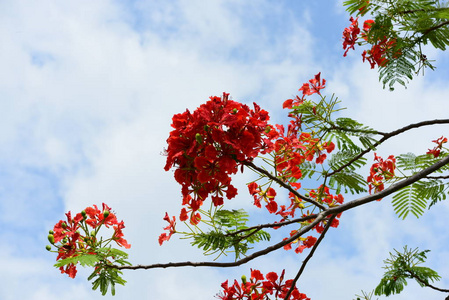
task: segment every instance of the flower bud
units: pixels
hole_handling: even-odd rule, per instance
[[[271,126],[267,126],[265,129],[265,133],[269,133],[271,130]]]
[[[53,230],[49,230],[49,234],[54,234],[54,231]]]
[[[66,221],[65,223],[64,221],[61,225],[63,229],[66,229],[67,227]]]
[[[203,143],[203,139],[200,133],[196,133],[195,138],[197,142],[201,145]]]
[[[49,242],[52,244],[54,244],[55,243],[54,236],[53,234],[49,234],[48,237]]]
[[[47,245],[46,248],[47,251],[51,251],[51,246],[49,245]]]
[[[241,280],[242,278],[242,283],[245,284],[246,284],[247,280],[245,275],[242,275]]]
[[[103,213],[103,217],[106,219],[109,215],[111,213],[107,210],[106,209]]]
[[[82,217],[83,215],[83,220],[86,220],[87,219],[87,215],[84,209],[81,213]]]

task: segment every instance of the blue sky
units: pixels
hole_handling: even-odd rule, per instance
[[[275,121],[282,122],[282,102],[293,96],[301,85],[320,71],[328,82],[326,92],[336,94],[348,108],[345,114],[380,130],[390,131],[416,121],[446,117],[445,102],[448,96],[449,58],[448,54],[429,49],[428,56],[437,59],[437,70],[413,80],[407,89],[399,88],[393,93],[382,90],[376,72],[361,62],[360,50],[343,57],[341,34],[349,19],[339,1],[217,1],[186,0],[172,1],[49,1],[4,0],[0,4],[0,116],[0,227],[1,299],[110,299],[91,290],[86,278],[89,271],[80,270],[76,279],[68,278],[53,267],[55,256],[45,250],[48,232],[67,210],[78,211],[93,204],[108,203],[126,223],[125,235],[131,244],[130,258],[133,263],[149,264],[158,262],[208,260],[185,241],[173,240],[161,247],[156,240],[165,225],[162,219],[166,211],[177,215],[181,204],[180,190],[171,173],[163,171],[164,157],[160,155],[168,135],[172,115],[188,109],[193,110],[212,95],[230,92],[233,99],[248,103],[255,101],[270,112]],[[432,250],[428,263],[443,275],[448,268],[448,238],[440,233],[449,210],[449,206],[443,202],[419,219],[397,220],[388,199],[343,214],[339,229],[332,230],[308,267],[298,287],[313,299],[349,299],[362,289],[368,290],[376,285],[382,273],[382,261],[392,249],[406,245]],[[263,272],[287,270],[287,275],[292,278],[304,256],[280,252],[240,268],[224,270],[192,268],[125,272],[126,287],[118,287],[116,299],[211,299],[220,289],[221,282],[248,274],[250,267],[257,267]],[[386,155],[410,152],[421,153],[431,146],[430,141],[448,133],[448,126],[417,130],[380,148],[379,152]],[[394,299],[441,299],[442,295],[410,284],[405,293]],[[250,175],[239,175],[241,194],[230,206],[251,208],[251,199],[242,191]],[[449,287],[447,278],[438,285]]]

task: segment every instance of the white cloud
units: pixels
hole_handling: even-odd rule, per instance
[[[335,66],[326,67],[326,63],[316,57],[314,34],[304,27],[313,21],[311,10],[303,13],[303,20],[272,1],[229,2],[225,1],[136,1],[128,4],[103,0],[94,2],[82,1],[28,3],[24,1],[7,1],[0,15],[0,64],[0,91],[6,96],[1,100],[4,125],[0,130],[2,165],[20,170],[9,183],[24,191],[22,198],[17,191],[2,194],[3,209],[0,221],[20,230],[19,215],[26,215],[33,225],[45,220],[33,234],[42,234],[43,228],[63,217],[62,209],[79,210],[94,203],[107,202],[126,223],[125,235],[132,245],[130,253],[133,264],[191,260],[204,260],[199,251],[190,247],[188,242],[173,240],[161,247],[156,242],[165,225],[162,219],[166,211],[177,216],[180,205],[180,187],[174,180],[171,172],[163,172],[165,158],[160,155],[170,130],[171,116],[188,108],[192,110],[212,95],[230,92],[234,99],[248,102],[257,101],[273,113],[273,118],[278,121],[281,103],[292,96],[300,85],[321,70],[331,73]],[[337,244],[323,247],[321,256],[314,260],[300,285],[306,293],[316,299],[328,298],[340,287],[348,298],[363,284],[377,282],[381,262],[396,238],[390,229],[395,225],[408,236],[416,232],[428,243],[442,251],[432,240],[432,232],[418,223],[398,223],[387,205],[381,204],[349,214],[340,234],[353,248],[350,255],[346,254],[347,244],[339,245],[337,238],[328,238]],[[441,104],[447,91],[435,84],[426,90],[427,81],[418,78],[405,92],[389,93],[380,91],[375,72],[357,64],[353,68],[343,65],[334,72],[329,87],[342,94],[346,105],[357,107],[348,111],[358,120],[390,130],[422,118],[444,116],[444,111],[435,107]],[[275,269],[279,272],[285,265],[292,278],[303,256],[280,253],[260,260],[240,269],[224,270],[186,268],[140,271],[125,271],[126,286],[117,288],[117,299],[143,298],[168,299],[209,299],[218,291],[221,282],[249,273],[249,267],[259,267],[265,273]],[[23,241],[8,248],[0,245],[3,261],[8,267],[0,271],[0,277],[6,279],[9,288],[0,292],[2,299],[58,299],[101,298],[100,292],[90,292],[90,285],[85,280],[88,271],[80,271],[79,279],[71,280],[54,269],[47,253],[33,257],[14,252]],[[242,183],[242,199],[232,199],[232,207],[243,201],[246,191]],[[40,175],[53,183],[52,189],[38,180]],[[38,241],[24,237],[37,249],[45,236]],[[41,171],[37,177],[29,176],[28,168]],[[420,104],[423,98],[436,100],[424,107]],[[24,289],[16,283],[22,280],[32,288]],[[360,261],[366,261],[369,268],[362,270]],[[321,279],[332,288],[323,289]],[[249,175],[242,175],[238,181],[246,181]],[[11,237],[15,231],[8,232],[1,236]],[[62,196],[64,206],[56,204]],[[406,150],[418,146],[409,144]],[[19,185],[18,180],[30,181]],[[399,119],[397,111],[403,111]]]

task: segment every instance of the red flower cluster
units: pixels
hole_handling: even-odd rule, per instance
[[[355,49],[354,46],[360,35],[363,39],[371,44],[373,44],[370,50],[366,50],[362,53],[363,61],[367,60],[370,64],[371,68],[373,68],[377,65],[380,67],[384,67],[389,61],[386,56],[391,55],[394,59],[400,56],[402,52],[396,49],[395,48],[397,41],[393,38],[387,38],[385,37],[376,41],[369,41],[368,37],[371,29],[374,23],[371,19],[364,21],[363,32],[360,29],[358,23],[358,18],[354,19],[352,16],[350,19],[351,23],[350,27],[346,28],[343,33],[343,42],[344,56],[346,56],[349,49]],[[360,9],[362,16],[366,11],[366,5]],[[368,6],[369,2],[370,1],[366,1]],[[394,49],[394,53],[390,54]]]
[[[279,133],[279,136],[275,143],[275,159],[276,169],[279,176],[294,179],[290,184],[296,189],[300,189],[300,184],[295,182],[303,176],[299,167],[305,160],[312,161],[316,155],[316,163],[320,164],[323,163],[327,156],[322,150],[326,150],[328,154],[333,151],[336,146],[331,142],[325,142],[320,145],[320,139],[314,137],[309,133],[301,132],[301,115],[292,113],[288,116],[292,119],[288,125],[287,134],[283,125],[276,125]],[[320,94],[320,90],[325,88],[326,80],[320,78],[321,73],[317,73],[313,79],[309,80],[309,83],[304,83],[302,87],[298,90],[303,92],[301,99],[298,95],[295,99],[288,99],[283,104],[283,108],[291,109],[295,106],[301,105],[304,101],[306,96],[316,93]]]
[[[357,40],[358,40],[358,36],[360,33],[360,29],[358,26],[358,18],[354,19],[353,17],[350,17],[349,21],[351,22],[351,25],[347,28],[344,29],[343,34],[343,49],[345,50],[344,55],[345,58],[347,56],[347,52],[351,49],[355,50],[354,46]]]
[[[392,38],[392,39],[384,37],[384,38],[377,41],[375,43],[370,50],[366,51],[366,50],[362,53],[363,61],[367,60],[370,64],[372,69],[376,66],[376,63],[379,67],[383,67],[390,61],[386,57],[388,52],[391,52],[395,47],[396,43],[396,39]],[[368,35],[371,28],[374,23],[374,20],[366,20],[363,27],[364,33],[362,33],[362,37],[368,42]],[[392,55],[395,59],[401,55],[401,50],[396,50],[396,52]]]
[[[60,220],[54,227],[48,236],[50,243],[58,247],[58,255],[56,260],[64,259],[77,256],[81,254],[95,254],[97,243],[96,234],[90,234],[87,230],[86,224],[97,231],[104,224],[106,227],[113,226],[114,232],[111,240],[115,241],[120,246],[127,248],[131,247],[123,237],[122,229],[125,228],[123,220],[119,223],[115,215],[107,205],[103,203],[103,209],[99,210],[95,204],[93,207],[88,207],[83,211],[72,218],[70,211],[66,213],[67,221]],[[71,263],[64,267],[60,267],[61,273],[67,273],[71,278],[75,278],[77,272],[75,264]],[[79,232],[82,230],[86,233],[83,235]],[[61,245],[54,244],[60,243]]]
[[[439,157],[442,148],[443,148],[442,144],[447,143],[448,139],[445,137],[441,136],[439,139],[431,141],[437,144],[437,146],[433,149],[428,149],[427,154],[432,155],[433,155],[434,158]]]
[[[330,194],[329,188],[325,186],[320,186],[317,191],[313,190],[310,191],[309,196],[316,201],[320,203],[326,203],[329,207],[333,207],[343,203],[344,199],[342,195],[338,194],[337,196]],[[300,237],[296,240],[284,246],[284,250],[291,250],[294,243],[299,244],[295,250],[296,253],[301,253],[306,248],[310,248],[315,245],[317,239],[312,236],[305,237],[307,238]],[[277,212],[282,215],[288,214],[294,217],[295,211],[298,208],[305,208],[302,202],[298,201],[294,195],[290,192],[290,198],[292,202],[291,206],[289,207],[290,211],[286,210],[285,212]],[[316,230],[320,235],[324,230],[324,228],[330,220],[326,219],[316,225],[313,229]],[[340,212],[332,221],[330,226],[335,228],[339,226],[339,222],[338,218],[342,217]],[[290,232],[290,238],[297,233],[297,229]],[[313,222],[313,219],[303,222],[303,224],[307,224]],[[284,238],[285,241],[287,238]]]
[[[331,194],[329,188],[326,186],[321,185],[317,190],[318,191],[312,190],[311,190],[309,194],[311,198],[321,203],[326,203],[329,207],[333,207],[343,203],[344,199],[342,195],[340,193],[336,196]]]
[[[300,237],[296,240],[284,246],[284,250],[290,250],[292,249],[292,245],[296,243],[298,244],[295,250],[296,254],[302,253],[304,249],[313,247],[315,244],[317,240],[318,239],[312,236],[305,237],[307,238]],[[290,232],[290,236],[292,236],[296,234],[298,230],[294,230]],[[284,238],[285,241],[288,238]]]
[[[251,161],[260,153],[264,154],[272,150],[273,146],[272,140],[278,135],[268,124],[269,117],[267,112],[254,103],[254,109],[250,109],[248,106],[228,99],[229,94],[224,93],[222,97],[210,97],[209,101],[198,108],[192,113],[188,110],[181,114],[175,114],[172,125],[174,129],[167,140],[168,146],[165,170],[175,167],[175,179],[182,185],[183,205],[187,205],[191,213],[191,220],[197,220],[198,215],[194,215],[209,195],[213,195],[212,200],[215,206],[223,205],[223,195],[230,199],[234,198],[238,191],[231,183],[230,175],[236,173],[241,162]]]
[[[289,99],[285,101],[284,100],[283,106],[284,110],[286,108],[290,109],[294,106],[296,106],[301,105],[304,101],[306,96],[312,95],[312,94],[316,93],[320,95],[320,90],[325,88],[326,80],[320,78],[321,72],[320,72],[313,77],[315,78],[310,79],[308,83],[304,83],[301,88],[298,89],[303,93],[302,97],[296,96],[295,99]]]
[[[276,192],[273,188],[269,187],[266,191],[263,191],[257,183],[253,182],[248,185],[248,188],[250,193],[254,198],[254,205],[258,207],[259,208],[261,208],[261,200],[263,200],[267,203],[266,206],[267,210],[271,213],[275,213],[278,209],[278,205],[276,201],[275,200]]]
[[[370,174],[367,179],[369,185],[369,189],[370,195],[374,189],[374,193],[384,190],[384,182],[391,179],[395,176],[396,161],[395,156],[391,155],[385,160],[379,156],[375,152],[374,154],[376,163],[372,165],[370,170]]]
[[[275,299],[284,299],[292,286],[293,280],[288,280],[283,283],[285,271],[284,269],[279,277],[275,272],[268,272],[265,277],[259,270],[251,270],[251,277],[250,281],[246,281],[246,277],[242,277],[242,282],[240,283],[235,280],[233,285],[229,286],[228,281],[222,283],[223,292],[216,296],[222,300],[232,300],[237,299],[241,300],[245,299],[252,300],[263,300],[267,299],[268,295],[274,295]],[[311,300],[304,294],[299,292],[296,286],[288,299],[295,300]]]

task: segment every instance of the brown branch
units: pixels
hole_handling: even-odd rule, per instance
[[[435,26],[431,27],[426,30],[422,32],[423,36],[424,36],[435,30],[436,30],[446,25],[449,25],[449,20],[444,22],[443,22]]]
[[[449,289],[442,289],[434,286],[423,280],[419,277],[412,271],[410,270],[406,270],[406,272],[408,272],[410,276],[418,281],[424,285],[435,290],[442,292],[449,292]]]
[[[315,251],[323,239],[326,233],[327,232],[336,216],[337,215],[332,215],[330,219],[328,221],[323,231],[319,237],[315,244],[306,258],[303,262],[297,274],[293,280],[292,284],[287,294],[284,299],[284,300],[288,300],[295,287],[297,282],[299,278],[302,274],[308,262],[312,257]]]
[[[372,130],[354,129],[342,127],[331,124],[332,125],[330,129],[356,133],[362,133],[371,134],[380,135],[384,136],[388,134],[388,133],[383,132],[374,130]]]
[[[423,178],[427,179],[449,179],[449,175],[445,175],[447,176],[427,176]]]
[[[255,165],[251,162],[243,162],[241,163],[263,174],[283,187],[292,193],[297,197],[305,201],[313,204],[318,207],[323,211],[327,209],[325,206],[319,203],[311,198],[305,196],[299,193],[292,187],[267,171]]]
[[[152,269],[157,268],[180,267],[188,266],[197,267],[207,266],[210,267],[235,267],[246,263],[260,256],[265,255],[282,247],[294,241],[300,237],[300,236],[309,231],[326,217],[322,211],[321,213],[317,215],[317,218],[308,225],[299,230],[296,234],[287,239],[277,243],[262,250],[253,253],[242,259],[238,260],[234,262],[192,262],[188,261],[184,262],[166,263],[160,263],[148,265],[122,266],[111,265],[110,267],[118,269]]]
[[[306,221],[317,218],[317,214],[312,214],[303,217],[290,220],[286,220],[281,222],[275,223],[268,223],[254,226],[243,229],[230,233],[229,233],[224,236],[231,236],[239,234],[247,231],[256,230],[258,231],[264,228],[269,228],[280,227],[292,224],[293,223],[297,223]]]
[[[180,267],[188,266],[197,267],[205,266],[212,267],[235,267],[246,263],[260,256],[265,255],[282,247],[290,243],[312,229],[316,225],[328,216],[337,214],[353,208],[385,197],[393,193],[406,186],[410,185],[435,171],[449,163],[449,155],[429,167],[415,174],[408,178],[396,183],[381,191],[375,194],[365,196],[360,198],[326,210],[319,213],[313,221],[308,225],[297,231],[298,232],[289,238],[250,255],[234,262],[192,262],[188,261],[184,262],[178,262],[160,263],[148,265],[122,266],[117,266],[115,265],[109,266],[118,269],[150,269],[157,268]]]
[[[327,177],[329,177],[336,173],[341,171],[368,153],[374,148],[381,144],[390,138],[405,132],[409,130],[421,127],[430,125],[443,124],[449,124],[449,119],[436,119],[434,120],[429,120],[416,123],[412,124],[406,126],[388,133],[381,138],[378,142],[374,143],[371,148],[366,149],[352,159],[347,163],[343,165],[339,168],[327,174]]]

